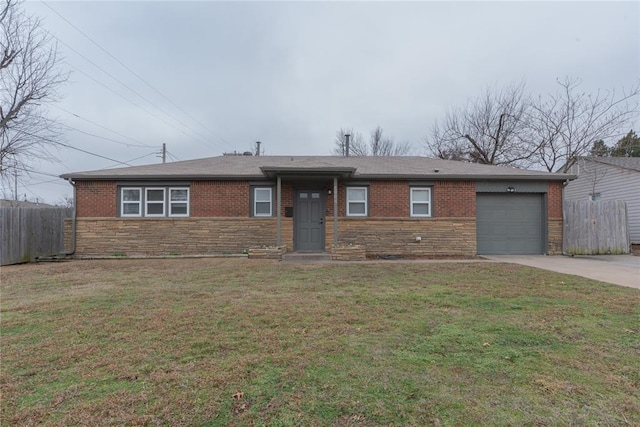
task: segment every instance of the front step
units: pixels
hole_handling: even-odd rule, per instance
[[[290,252],[282,255],[282,262],[291,263],[319,263],[331,261],[331,256],[329,253],[311,252]]]

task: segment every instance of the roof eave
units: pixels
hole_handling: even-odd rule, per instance
[[[274,178],[278,176],[285,177],[319,177],[323,177],[327,178],[332,177],[337,177],[345,179],[351,177],[355,174],[357,169],[353,167],[315,167],[311,168],[299,167],[276,167],[264,166],[260,168],[265,177]]]
[[[417,174],[395,175],[371,174],[364,174],[355,176],[354,178],[361,179],[394,179],[427,180],[445,180],[498,181],[512,180],[527,181],[559,181],[574,180],[578,176],[569,174],[557,175],[491,175],[479,174],[475,175],[467,174],[448,174],[439,173],[435,174]]]
[[[65,179],[91,181],[141,180],[156,181],[179,180],[192,180],[196,181],[209,180],[261,180],[267,178],[272,179],[279,175],[290,177],[331,177],[336,176],[344,179],[348,178],[355,179],[420,180],[441,180],[502,181],[506,180],[535,181],[563,181],[576,179],[578,175],[563,174],[547,175],[490,175],[480,174],[476,175],[464,174],[405,174],[401,175],[379,174],[353,174],[343,169],[331,171],[325,169],[323,173],[316,171],[270,170],[261,175],[195,175],[191,174],[149,175],[84,175],[64,174],[59,177]]]
[[[173,180],[192,180],[196,181],[209,180],[256,180],[265,179],[264,175],[205,175],[183,174],[146,175],[84,175],[64,174],[59,177],[65,179],[77,180],[94,181],[134,180],[162,181]]]

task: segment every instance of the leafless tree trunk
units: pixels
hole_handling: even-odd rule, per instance
[[[579,91],[580,80],[567,77],[559,82],[560,90],[546,99],[540,98],[533,104],[531,120],[532,136],[540,147],[536,162],[549,171],[567,172],[570,160],[588,154],[596,141],[623,136],[627,127],[638,115],[638,97],[640,90],[638,86],[622,93],[619,97],[614,91],[599,91],[594,95]]]
[[[354,129],[341,129],[336,132],[336,137],[335,146],[332,152],[333,155],[342,156],[346,155],[346,141],[345,134],[351,135],[349,146],[349,156],[401,156],[410,154],[411,148],[407,142],[396,144],[393,139],[383,135],[383,129],[379,126],[370,132],[370,137],[368,145],[361,134],[352,130]]]
[[[49,149],[59,137],[59,132],[54,121],[47,117],[43,104],[56,100],[58,96],[56,89],[67,80],[68,75],[60,70],[56,44],[52,40],[52,36],[43,29],[39,20],[28,16],[18,9],[18,4],[13,0],[0,0],[0,175],[5,178],[12,168],[23,169],[33,159],[52,159]]]
[[[371,131],[369,145],[370,155],[377,156],[401,156],[410,154],[411,148],[407,142],[401,143],[395,143],[392,138],[383,135],[383,129],[379,126]]]
[[[621,136],[638,114],[639,85],[617,96],[615,92],[599,91],[594,95],[579,91],[580,80],[567,77],[559,82],[560,90],[555,94],[534,99],[525,93],[523,84],[510,86],[502,90],[490,87],[476,100],[469,102],[466,107],[452,110],[447,113],[442,124],[436,123],[432,129],[431,136],[426,139],[428,152],[435,157],[480,163],[521,167],[540,167],[550,171],[566,172],[571,160],[589,153],[595,142]]]
[[[476,163],[525,167],[531,163],[531,158],[537,151],[537,146],[531,142],[528,133],[528,122],[531,106],[530,97],[526,94],[524,82],[503,89],[487,88],[478,99],[472,100],[464,107],[448,111],[442,124],[436,123],[432,129],[431,136],[426,139],[427,149],[431,155],[442,159],[463,160]]]

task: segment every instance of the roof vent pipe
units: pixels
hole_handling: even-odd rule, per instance
[[[346,157],[349,157],[349,146],[350,134],[345,134],[345,146],[344,153]]]
[[[256,141],[256,154],[254,155],[259,156],[260,156],[260,151],[261,141]]]

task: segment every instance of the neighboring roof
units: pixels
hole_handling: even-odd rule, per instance
[[[580,158],[587,161],[597,162],[610,165],[622,168],[636,171],[640,172],[640,157],[595,157],[585,156]]]
[[[11,207],[34,208],[52,208],[57,206],[44,203],[37,203],[25,201],[18,201],[12,200],[0,199],[0,206],[5,207]]]
[[[462,179],[485,180],[566,180],[576,178],[572,175],[518,169],[502,166],[486,165],[457,161],[405,156],[399,157],[377,157],[303,156],[221,156],[186,161],[64,174],[60,178],[78,180],[156,180],[179,179],[201,180],[210,179],[262,179],[273,176],[279,172],[288,176],[296,175],[341,176],[349,175],[354,179]]]

